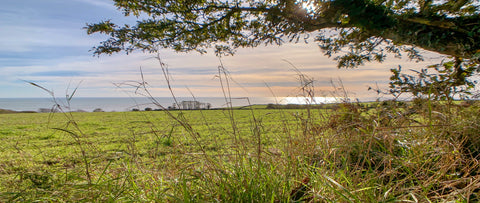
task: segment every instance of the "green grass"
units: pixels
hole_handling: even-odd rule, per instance
[[[173,114],[182,116],[198,135],[195,141],[181,125],[168,117],[165,112],[142,112],[47,114],[42,113],[34,114],[6,114],[0,115],[0,140],[2,144],[0,148],[0,160],[2,182],[0,191],[5,191],[3,200],[29,200],[38,198],[37,189],[48,186],[49,189],[58,189],[54,184],[78,186],[87,184],[87,178],[84,169],[80,147],[86,148],[88,161],[92,168],[94,182],[110,181],[119,178],[111,173],[120,173],[121,177],[125,179],[134,171],[141,174],[139,180],[144,179],[148,182],[151,178],[162,179],[169,184],[188,169],[187,166],[204,167],[203,152],[213,157],[225,156],[221,159],[228,159],[239,150],[231,150],[237,148],[239,143],[245,148],[250,145],[251,133],[251,118],[250,111],[242,110],[235,111],[235,132],[239,136],[235,138],[230,136],[233,132],[228,112],[220,110],[174,112]],[[272,147],[282,139],[281,133],[282,124],[279,119],[279,113],[262,110],[257,110],[254,115],[262,122],[263,127],[270,129],[265,134],[261,144]],[[33,180],[31,174],[37,175],[48,180],[45,182],[37,183]],[[73,198],[69,191],[63,191],[68,194],[59,194],[62,198]],[[70,119],[78,125],[78,129],[72,127]],[[161,199],[170,198],[162,195]],[[12,188],[12,184],[19,185]],[[292,120],[286,122],[297,122]]]
[[[435,107],[418,106],[408,103],[401,106],[394,102],[374,105],[342,104],[330,109],[266,109],[262,106],[231,110],[122,112],[74,113],[0,114],[0,202],[60,201],[181,202],[287,202],[292,201],[337,202],[450,201],[465,202],[478,200],[479,185],[478,170],[479,129],[478,106],[462,107],[440,104]],[[416,108],[414,114],[406,113],[412,108]],[[436,112],[437,117],[431,115],[432,111]]]

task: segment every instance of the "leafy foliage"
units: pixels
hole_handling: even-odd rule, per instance
[[[430,98],[434,100],[453,100],[455,96],[457,96],[463,99],[472,94],[471,90],[474,88],[477,81],[472,80],[472,76],[476,73],[478,73],[478,66],[473,63],[465,62],[457,59],[439,64],[432,65],[419,71],[411,70],[416,73],[416,76],[402,73],[401,66],[396,69],[391,69],[392,75],[390,79],[390,94],[391,94],[397,97],[404,93],[409,93],[416,98]],[[434,70],[433,74],[431,70]]]
[[[138,24],[119,26],[109,20],[94,24],[87,24],[86,29],[89,34],[102,33],[111,37],[93,49],[95,54],[111,54],[117,52],[139,50],[154,52],[160,48],[168,48],[183,52],[195,50],[204,54],[209,48],[215,48],[218,54],[233,54],[237,47],[255,47],[261,44],[281,44],[287,41],[296,42],[309,39],[311,35],[316,35],[315,40],[328,56],[335,55],[339,67],[356,67],[370,61],[384,61],[388,53],[394,53],[397,58],[406,53],[411,59],[422,60],[415,47],[457,57],[475,60],[478,62],[480,46],[480,30],[479,3],[474,0],[448,1],[426,0],[259,0],[236,0],[232,1],[198,0],[114,0],[115,4],[127,16],[132,15],[139,18]]]

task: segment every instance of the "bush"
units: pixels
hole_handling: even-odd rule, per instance
[[[104,112],[101,108],[97,108],[92,111],[94,112]]]

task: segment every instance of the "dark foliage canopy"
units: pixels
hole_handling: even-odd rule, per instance
[[[327,56],[333,56],[338,62],[338,67],[356,67],[370,61],[383,61],[389,52],[399,57],[403,54],[420,61],[422,57],[416,48],[428,50],[477,63],[480,57],[480,0],[474,0],[113,0],[115,4],[126,16],[133,15],[139,18],[136,25],[117,25],[108,20],[92,24],[87,24],[86,29],[89,34],[102,33],[111,37],[93,49],[96,55],[127,51],[140,50],[154,52],[161,48],[168,48],[183,52],[195,50],[203,53],[210,48],[214,48],[218,54],[233,53],[237,47],[255,47],[262,44],[281,44],[287,41],[295,42],[314,39]]]

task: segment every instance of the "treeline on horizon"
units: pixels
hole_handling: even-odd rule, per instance
[[[237,107],[232,107],[239,110],[255,108],[256,109],[327,109],[336,110],[342,107],[345,102],[339,103],[315,104],[276,104],[270,103],[266,105],[257,104],[245,106]],[[387,101],[363,102],[356,102],[356,106],[364,108],[374,108],[378,105],[387,105],[391,102],[396,102],[400,106],[404,106],[410,102],[416,102],[414,101],[405,101],[385,100]],[[41,108],[36,111],[18,111],[0,108],[0,114],[26,113],[56,113],[61,112],[57,109],[53,109]],[[169,108],[164,110],[172,111],[183,110],[222,110],[229,109],[227,106],[222,108],[198,109],[175,109]],[[147,107],[142,110],[138,108],[133,108],[129,111],[135,112],[142,111],[162,111],[165,109],[154,109],[150,107]],[[469,106],[479,101],[477,100],[468,100],[466,101],[458,101],[458,105],[463,106]],[[106,112],[100,108],[96,108],[91,112]],[[76,110],[70,112],[89,112],[82,110]]]

